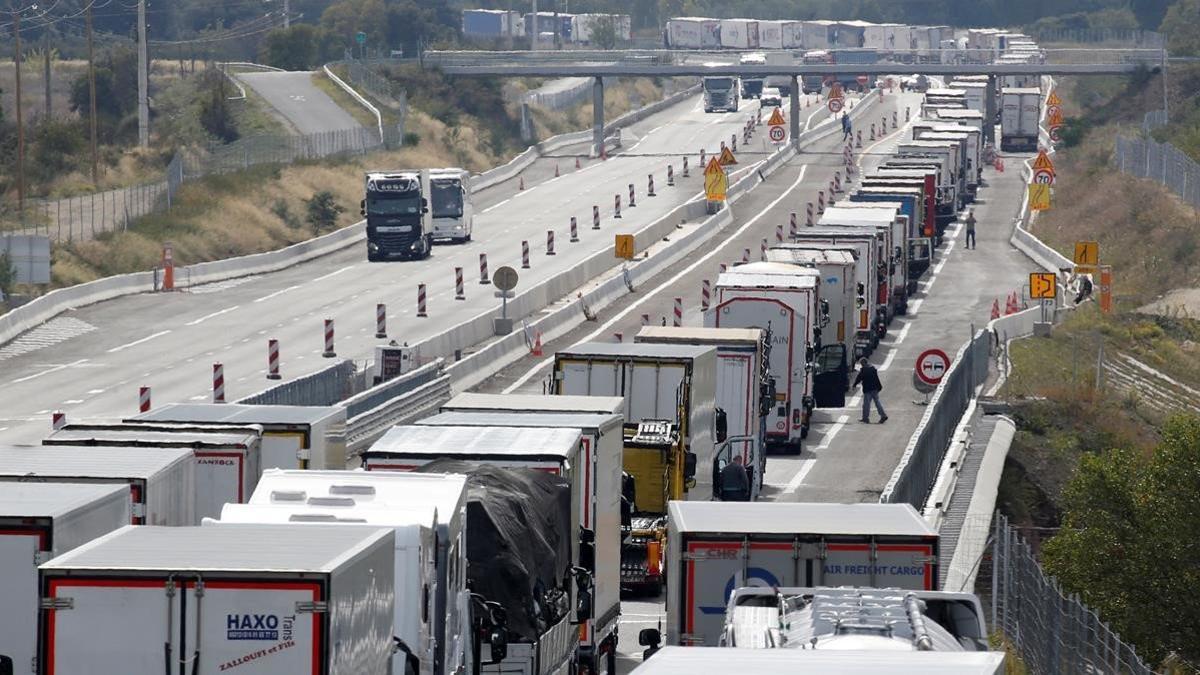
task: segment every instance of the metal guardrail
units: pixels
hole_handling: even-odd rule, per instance
[[[444,360],[436,360],[411,372],[368,389],[339,403],[347,409],[347,442],[348,458],[361,452],[393,426],[410,422],[433,413],[450,398],[450,375],[446,373]]]
[[[283,382],[260,392],[240,399],[235,403],[257,405],[280,405],[325,406],[334,405],[346,398],[353,390],[353,380],[357,371],[353,361],[343,360],[311,374]]]

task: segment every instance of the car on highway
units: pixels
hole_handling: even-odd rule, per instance
[[[760,106],[764,108],[769,106],[782,107],[782,96],[780,90],[774,87],[765,87],[762,91],[760,98]]]

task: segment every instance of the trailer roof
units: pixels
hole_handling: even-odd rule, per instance
[[[194,448],[207,447],[245,447],[255,445],[260,438],[258,434],[240,434],[217,431],[212,433],[201,433],[185,431],[174,432],[149,429],[140,430],[138,425],[130,425],[126,427],[110,429],[73,429],[69,427],[55,431],[43,440],[43,445],[90,445],[89,441],[110,444],[118,442],[125,442],[138,447],[190,447]]]
[[[204,519],[203,525],[254,524],[293,524],[316,525],[326,524],[351,525],[370,525],[398,529],[397,537],[405,540],[396,544],[415,544],[413,535],[418,528],[431,529],[436,527],[436,512],[432,507],[418,506],[410,508],[394,507],[385,508],[372,504],[351,504],[341,505],[319,504],[256,504],[226,503],[222,509],[219,520]]]
[[[289,425],[318,423],[342,412],[342,408],[335,406],[248,405],[242,404],[169,404],[129,419],[135,421],[192,422],[221,422],[272,425],[277,424]]]
[[[193,451],[183,448],[153,448],[118,446],[36,446],[32,447],[0,446],[0,476],[9,477],[105,478],[145,478],[156,475],[180,463],[193,461]]]
[[[7,484],[0,491],[0,517],[57,517],[66,515],[82,508],[89,508],[97,501],[113,495],[119,495],[128,500],[129,486],[121,484],[72,483],[37,482],[33,483],[18,483]]]
[[[775,269],[756,271],[744,271],[736,267],[731,271],[719,274],[716,284],[721,287],[814,290],[820,285],[820,276],[817,271],[786,263],[758,263],[762,265],[772,265]]]
[[[938,107],[935,111],[939,118],[959,118],[982,119],[984,115],[980,110],[944,107]]]
[[[1014,87],[1012,88],[1003,88],[1001,91],[1002,94],[1006,93],[1021,94],[1041,94],[1040,88],[1034,87]]]
[[[977,134],[981,133],[981,129],[977,127],[964,124],[954,123],[940,123],[936,121],[931,121],[913,125],[923,129],[927,129],[935,133],[954,133]]]
[[[763,330],[754,328],[735,328],[651,326],[646,326],[641,328],[635,337],[635,341],[645,339],[655,342],[674,342],[688,344],[726,345],[727,344],[759,344],[763,336]]]
[[[529,394],[496,394],[465,392],[455,396],[442,406],[441,411],[460,410],[503,410],[523,412],[600,413],[618,413],[624,411],[624,397],[616,396],[549,395]]]
[[[364,452],[364,457],[390,453],[441,458],[458,458],[481,455],[496,456],[570,458],[578,449],[581,435],[579,429],[537,427],[463,426],[394,426]]]
[[[624,421],[624,416],[613,413],[578,413],[491,411],[448,411],[414,422],[419,426],[429,426],[444,427],[452,426],[469,427],[527,427],[584,429],[603,429],[612,424],[621,425]]]
[[[857,251],[850,249],[826,248],[774,247],[768,250],[768,260],[776,262],[819,265],[823,264],[854,265],[857,259]]]
[[[106,570],[161,571],[190,570],[243,572],[332,572],[363,550],[392,535],[391,530],[367,526],[311,526],[319,530],[288,525],[247,525],[169,527],[155,526],[128,526],[85,544],[42,565],[41,570]]]
[[[590,356],[621,357],[643,357],[661,359],[695,359],[715,352],[714,347],[676,344],[628,343],[615,343],[583,342],[558,352],[555,357],[586,358]]]
[[[713,533],[810,534],[833,535],[876,535],[937,536],[937,532],[908,504],[878,504],[864,503],[844,504],[822,503],[740,502],[693,502],[671,501],[669,507],[670,518],[680,532]]]
[[[823,226],[818,225],[813,227],[804,227],[797,232],[797,242],[804,241],[808,235],[819,238],[827,238],[834,237],[857,242],[868,238],[872,240],[876,238],[876,229],[872,226],[833,226],[829,225]],[[792,244],[783,244],[776,247],[786,247]]]
[[[1003,672],[1004,654],[1000,652],[969,652],[830,650],[788,649],[760,649],[717,647],[688,647],[666,646],[632,670],[633,675],[708,675],[716,673],[752,672],[758,675],[793,675],[798,672],[820,672],[844,675],[875,675],[879,673],[894,675],[987,675]]]
[[[465,503],[467,477],[459,474],[447,474],[382,471],[294,470],[269,469],[264,471],[248,503],[253,504],[287,504],[291,505],[328,503],[328,499],[341,499],[352,498],[356,506],[372,506],[382,508],[435,508],[439,523],[447,523],[453,518],[456,510]]]
[[[952,88],[929,88],[924,93],[926,97],[935,97],[939,96],[956,97],[961,97],[965,96],[966,92],[960,89]]]
[[[829,207],[818,222],[821,226],[861,225],[864,221],[877,225],[890,225],[895,220],[896,214],[894,209],[891,214],[882,209],[873,210],[859,208]]]

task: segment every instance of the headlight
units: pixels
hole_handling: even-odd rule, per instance
[[[415,251],[419,249],[420,248],[421,240],[419,239],[413,243],[410,247],[410,250]]]
[[[368,242],[368,250],[371,252],[378,252],[379,250],[379,246],[374,242]]]

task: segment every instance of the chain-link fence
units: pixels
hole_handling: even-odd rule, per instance
[[[1135,29],[1101,29],[1076,28],[1072,29],[1051,29],[1030,31],[1030,35],[1040,44],[1073,43],[1131,45],[1139,47],[1160,49],[1165,46],[1164,36],[1158,32]]]
[[[1029,672],[1037,674],[1077,673],[1151,675],[1155,671],[1090,608],[1076,595],[1065,592],[1056,579],[1048,575],[1039,563],[1031,544],[1012,527],[1002,514],[997,513],[992,527],[990,559],[982,559],[976,589],[984,600],[990,599],[991,628],[1000,632],[1019,654]]]
[[[365,92],[386,110],[384,129],[385,142],[390,149],[402,146],[408,109],[407,90],[399,86],[380,72],[380,67],[410,62],[398,59],[348,59],[336,65],[345,65],[348,79],[352,85]],[[395,118],[394,123],[386,118]]]
[[[1149,137],[1130,137],[1118,135],[1115,139],[1114,150],[1114,163],[1121,172],[1138,177],[1154,180],[1165,186],[1192,206],[1200,208],[1200,166],[1185,153],[1169,143],[1160,143]]]

